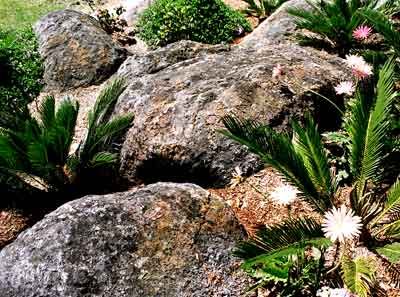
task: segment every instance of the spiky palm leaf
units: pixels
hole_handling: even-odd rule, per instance
[[[284,249],[295,245],[299,245],[305,242],[311,242],[315,240],[319,241],[319,239],[324,237],[320,224],[313,219],[309,218],[299,218],[298,220],[290,219],[280,224],[264,227],[257,232],[256,236],[244,242],[240,243],[234,253],[235,255],[244,259],[249,259],[281,249]],[[324,238],[325,243],[330,241]]]
[[[362,257],[360,256],[353,259],[347,256],[343,256],[341,260],[342,276],[343,280],[347,287],[351,292],[356,294],[361,297],[367,297],[371,296],[371,289],[375,286],[376,270],[376,265],[373,257]]]
[[[296,151],[302,158],[313,183],[320,193],[327,193],[327,196],[332,197],[335,193],[337,189],[337,182],[331,175],[327,155],[323,147],[321,135],[318,131],[317,126],[312,118],[308,116],[304,125],[304,128],[300,126],[296,121],[292,125],[294,131],[293,140],[293,144]]]
[[[352,47],[354,47],[354,41],[352,37],[352,33],[357,26],[361,24],[363,20],[357,11],[361,8],[366,7],[376,8],[379,1],[375,0],[360,1],[358,0],[338,0],[328,1],[324,0],[318,1],[314,1],[308,0],[307,2],[311,9],[312,10],[301,8],[289,8],[287,12],[296,18],[296,23],[299,28],[306,29],[318,35],[320,39],[329,41],[339,52],[342,56],[349,52]]]
[[[319,137],[315,137],[316,127],[312,121],[307,123],[310,127],[303,133],[298,134],[297,140],[294,143],[287,134],[275,132],[272,128],[250,120],[241,120],[235,117],[229,116],[223,117],[223,122],[227,130],[221,133],[244,145],[252,152],[257,154],[265,164],[274,168],[290,183],[301,191],[303,198],[311,204],[318,211],[322,213],[332,206],[331,198],[331,194],[334,190],[334,185],[328,181],[326,169],[328,165],[324,163],[326,159],[323,155],[321,141]],[[313,154],[306,153],[304,148],[312,148]]]
[[[394,65],[392,61],[388,61],[384,66],[380,72],[377,88],[377,94],[376,98],[372,98],[369,91],[369,95],[360,91],[357,92],[356,98],[351,108],[349,121],[346,126],[346,130],[350,137],[350,162],[356,188],[358,202],[362,199],[365,193],[365,188],[368,182],[379,182],[382,176],[381,171],[381,167],[383,159],[383,150],[384,140],[387,134],[389,127],[389,117],[390,107],[397,95],[394,90]]]
[[[369,8],[366,8],[360,11],[361,15],[365,17],[373,26],[375,30],[381,34],[384,38],[386,43],[392,47],[397,56],[400,56],[400,32],[395,29],[393,24],[389,18],[385,13]]]
[[[243,10],[243,12],[249,15],[255,16],[261,19],[264,19],[274,12],[277,9],[284,3],[288,1],[289,0],[262,0],[258,1],[252,0],[244,0],[244,2],[246,2],[248,6],[247,8]]]
[[[281,224],[261,229],[254,238],[240,244],[234,254],[245,259],[242,268],[250,274],[258,278],[280,280],[286,280],[288,277],[288,272],[291,265],[290,257],[304,251],[305,247],[313,246],[318,248],[328,246],[332,243],[323,236],[320,225],[312,219],[306,218],[295,220],[291,219]]]
[[[96,101],[94,108],[89,114],[88,132],[85,138],[80,145],[78,150],[76,153],[80,161],[77,163],[81,165],[81,171],[85,167],[102,166],[106,166],[114,164],[116,160],[115,155],[107,152],[112,149],[111,148],[112,143],[122,135],[131,124],[134,116],[130,114],[116,117],[110,120],[111,113],[119,97],[125,89],[126,85],[123,79],[118,78],[113,81],[101,92]]]

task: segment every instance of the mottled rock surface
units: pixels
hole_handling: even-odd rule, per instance
[[[303,48],[294,43],[272,43],[263,47],[245,46],[233,46],[230,50],[226,47],[201,45],[193,42],[181,42],[141,56],[130,57],[121,67],[118,74],[128,78],[129,85],[127,90],[122,94],[116,107],[116,113],[132,112],[135,116],[133,125],[128,133],[122,149],[122,174],[132,181],[140,180],[145,182],[182,180],[199,184],[203,186],[223,186],[230,180],[234,166],[239,166],[246,175],[260,168],[260,163],[242,147],[222,136],[217,130],[222,128],[220,121],[221,117],[227,114],[233,114],[262,121],[282,130],[287,127],[290,119],[303,116],[308,111],[313,111],[317,104],[319,109],[327,113],[318,115],[325,121],[333,123],[336,115],[332,107],[309,91],[320,92],[331,97],[334,86],[339,80],[347,77],[346,69],[342,60],[332,55],[309,48]],[[272,70],[278,63],[284,67],[284,75],[280,78],[272,79]],[[320,104],[325,104],[322,109]]]
[[[30,229],[24,232],[11,244],[5,247],[0,253],[0,297],[76,297],[80,296],[129,297],[160,296],[167,297],[242,296],[248,284],[248,279],[238,269],[238,264],[231,254],[235,242],[242,239],[242,232],[231,210],[223,201],[197,186],[188,184],[157,183],[138,190],[102,196],[88,196],[66,204],[48,215]]]
[[[41,55],[44,60],[45,69],[44,80],[48,88],[65,89],[100,83],[116,71],[121,63],[125,60],[127,54],[126,50],[117,45],[112,39],[100,26],[96,19],[83,13],[72,10],[61,10],[49,14],[42,18],[35,26],[35,31],[39,40],[39,50]]]
[[[295,23],[295,18],[289,14],[288,15],[287,8],[301,8],[306,9],[311,7],[305,0],[291,0],[284,3],[265,21],[258,26],[252,33],[245,37],[241,44],[241,46],[245,47],[260,48],[272,43],[278,43],[290,41],[295,41],[295,34],[299,33]]]

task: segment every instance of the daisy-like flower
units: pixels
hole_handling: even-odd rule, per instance
[[[351,95],[353,94],[355,90],[355,86],[353,82],[351,81],[344,81],[340,83],[334,88],[336,92],[336,94],[341,95],[339,94]]]
[[[293,187],[289,185],[283,185],[276,188],[275,189],[271,194],[270,192],[270,197],[276,202],[283,205],[288,205],[293,202],[297,197],[297,193],[298,195],[299,191]]]
[[[353,294],[348,291],[347,289],[343,288],[330,288],[325,286],[318,290],[316,296],[319,297],[355,297],[357,296]]]
[[[272,72],[272,76],[273,78],[277,78],[283,74],[283,67],[279,64],[278,64],[273,68]]]
[[[339,240],[341,243],[347,239],[351,239],[360,235],[362,225],[360,216],[355,216],[353,210],[349,209],[344,205],[339,208],[334,208],[330,211],[325,214],[322,226],[325,236],[333,241]]]
[[[354,55],[347,55],[346,58],[346,62],[351,69],[354,76],[359,79],[363,79],[371,75],[372,75],[372,66],[367,63],[364,59],[363,57]]]
[[[357,40],[363,40],[367,39],[372,32],[372,28],[368,26],[364,25],[362,25],[358,27],[353,31],[353,37]]]
[[[239,184],[244,181],[243,173],[239,166],[236,166],[234,169],[234,174],[233,172],[232,177],[230,181],[230,187],[233,188],[237,186]]]

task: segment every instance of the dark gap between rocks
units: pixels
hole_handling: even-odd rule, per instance
[[[137,177],[142,183],[147,184],[158,182],[192,183],[200,186],[204,188],[210,188],[221,182],[220,178],[216,175],[210,167],[200,160],[177,160],[169,159],[159,155],[154,155],[142,163],[137,170]]]

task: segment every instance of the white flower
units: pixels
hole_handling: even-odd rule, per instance
[[[354,215],[353,211],[351,209],[347,209],[343,204],[339,209],[335,208],[325,214],[322,226],[323,226],[322,230],[324,231],[326,237],[330,238],[332,241],[336,241],[337,239],[342,242],[347,239],[353,238],[359,235],[361,231],[362,226],[360,217]]]
[[[363,79],[371,75],[372,75],[372,66],[367,63],[366,62],[363,57],[354,55],[346,55],[346,62],[351,69],[353,74],[356,78]]]
[[[244,181],[243,173],[239,166],[236,166],[234,169],[235,172],[232,175],[232,177],[230,181],[230,187],[233,188],[240,184],[240,183]]]
[[[344,81],[340,83],[334,88],[336,92],[336,94],[340,95],[341,94],[351,95],[353,94],[355,90],[355,86],[354,86],[353,82],[349,81]]]
[[[288,205],[294,201],[297,197],[298,191],[293,187],[289,185],[283,185],[276,188],[275,189],[270,195],[273,200],[279,204]]]
[[[318,290],[316,296],[319,297],[355,297],[357,296],[353,294],[348,291],[347,289],[343,288],[337,288],[333,289],[325,286]]]
[[[283,73],[283,67],[279,64],[278,64],[273,68],[272,73],[272,77],[275,78],[276,78],[282,75]]]

